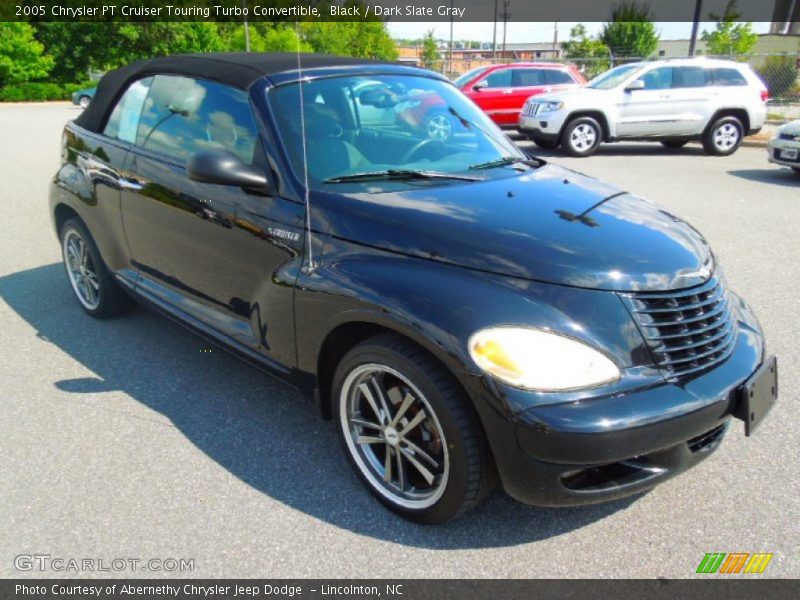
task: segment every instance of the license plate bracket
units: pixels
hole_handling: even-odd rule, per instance
[[[777,357],[773,356],[766,360],[752,376],[736,390],[737,402],[737,408],[734,414],[736,418],[743,420],[745,425],[745,435],[750,436],[760,424],[771,409],[777,399],[778,393],[778,382]]]

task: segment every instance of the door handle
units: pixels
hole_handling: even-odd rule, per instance
[[[138,191],[142,190],[145,186],[144,184],[135,179],[119,178],[119,185],[120,189],[125,190]]]
[[[501,92],[504,94],[512,94],[513,92],[513,90],[511,89],[505,89]]]

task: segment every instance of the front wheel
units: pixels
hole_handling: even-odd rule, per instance
[[[570,155],[576,157],[584,157],[593,154],[599,146],[602,140],[602,128],[596,120],[590,117],[579,117],[569,122],[565,128],[561,137],[561,147]]]
[[[703,144],[705,151],[709,154],[717,156],[727,156],[733,154],[742,143],[744,128],[741,122],[738,118],[731,116],[727,116],[719,119],[708,129],[703,139]]]
[[[338,404],[339,427],[348,457],[358,476],[378,499],[391,510],[410,520],[423,523],[441,523],[456,517],[477,504],[492,488],[495,480],[493,467],[481,428],[467,398],[449,373],[427,353],[394,334],[382,334],[362,342],[345,355],[338,367],[333,382],[333,397]]]

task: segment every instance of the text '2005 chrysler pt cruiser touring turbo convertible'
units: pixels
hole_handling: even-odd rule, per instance
[[[478,108],[440,75],[411,67],[316,55],[210,54],[157,58],[110,72],[101,80],[94,103],[63,132],[62,164],[51,185],[51,208],[71,286],[84,310],[99,318],[121,313],[136,297],[304,391],[339,428],[347,457],[366,486],[390,509],[418,522],[443,522],[476,505],[499,481],[512,498],[538,505],[571,505],[610,500],[646,490],[698,463],[718,446],[734,416],[744,420],[748,435],[771,407],[777,395],[776,361],[766,355],[760,326],[747,304],[727,287],[709,246],[695,229],[643,199],[521,153]],[[456,127],[448,140],[431,139],[423,125],[415,129],[404,113],[432,105],[445,106]]]

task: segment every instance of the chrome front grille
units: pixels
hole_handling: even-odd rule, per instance
[[[539,113],[543,103],[537,102],[529,102],[524,105],[523,112],[523,116],[534,116]]]
[[[725,360],[731,353],[735,344],[736,326],[730,307],[727,293],[720,279],[712,278],[704,284],[687,289],[670,292],[641,292],[620,294],[628,305],[651,350],[657,367],[673,378],[707,369]]]

